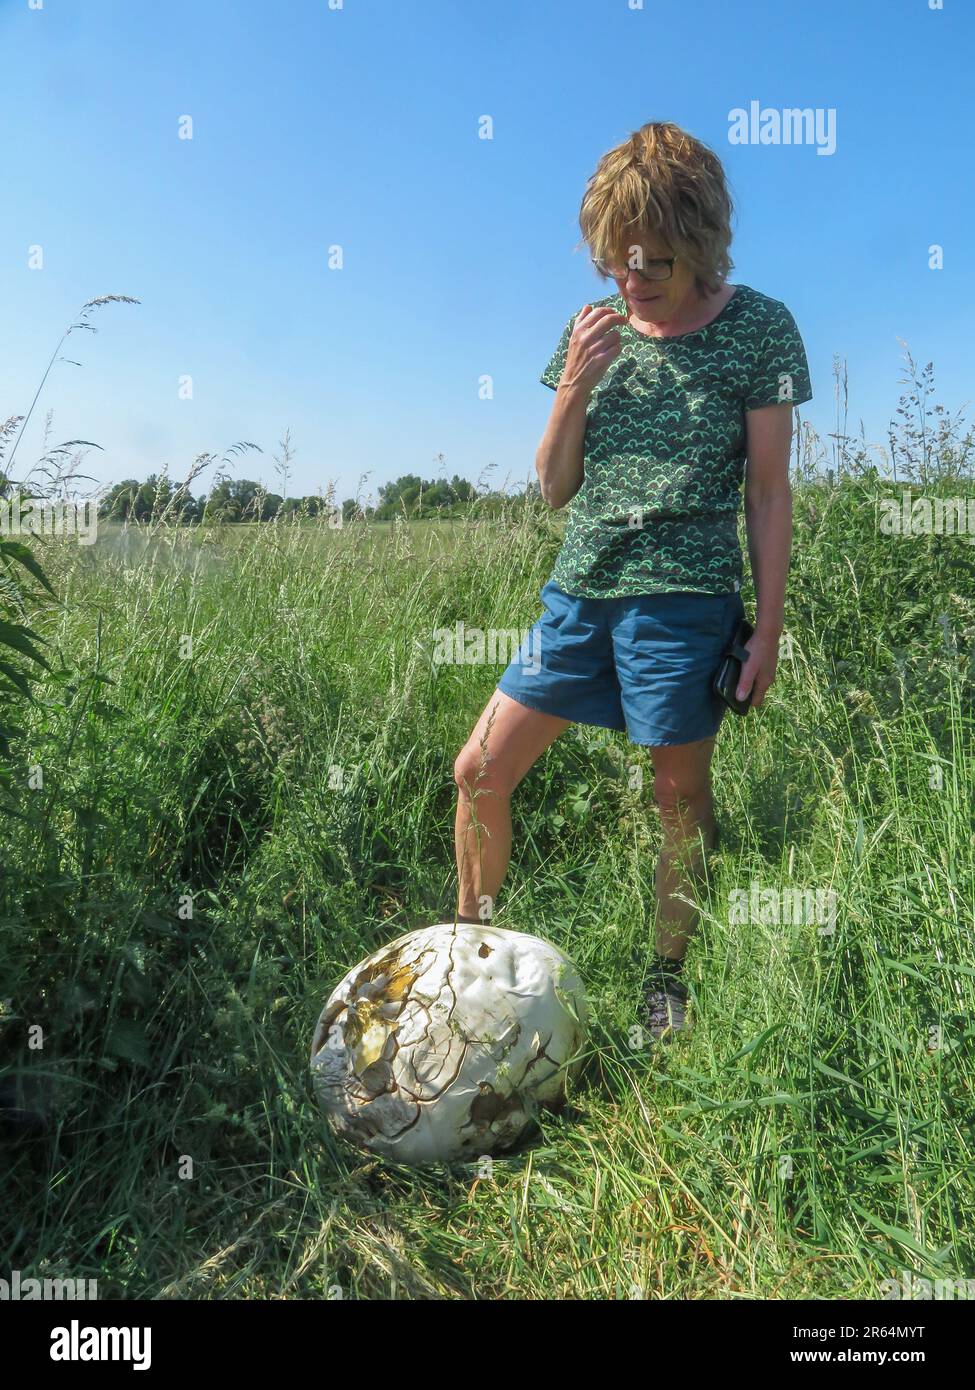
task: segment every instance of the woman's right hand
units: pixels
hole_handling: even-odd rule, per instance
[[[618,326],[628,321],[626,316],[604,306],[594,307],[586,303],[576,318],[568,345],[565,365],[559,383],[560,387],[578,387],[591,392],[621,352],[621,342]]]

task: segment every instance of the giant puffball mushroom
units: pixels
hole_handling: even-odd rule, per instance
[[[315,1029],[311,1059],[314,1090],[335,1132],[368,1151],[411,1165],[470,1160],[512,1149],[540,1109],[559,1109],[565,1100],[567,1079],[577,1073],[586,1034],[587,1007],[583,987],[573,962],[550,943],[532,935],[486,925],[444,923],[417,930],[391,942],[349,971],[328,999]]]

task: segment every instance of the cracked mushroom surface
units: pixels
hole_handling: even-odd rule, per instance
[[[312,1044],[311,1065],[315,1092],[335,1131],[363,1148],[411,1165],[471,1159],[513,1148],[540,1108],[556,1109],[564,1102],[567,1077],[577,1072],[587,1016],[584,990],[573,962],[550,943],[529,934],[485,925],[445,923],[417,930],[388,944],[349,971],[330,996],[320,1016]]]

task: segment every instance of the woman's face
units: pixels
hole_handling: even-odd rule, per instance
[[[632,247],[639,246],[643,253],[642,267],[652,271],[654,259],[669,258],[673,253],[659,240],[648,237],[643,240],[635,240],[619,251],[612,264],[625,272],[613,277],[633,316],[643,321],[664,323],[687,311],[700,297],[694,289],[694,272],[680,256],[674,261],[671,278],[663,280],[647,280],[627,266],[636,258]]]

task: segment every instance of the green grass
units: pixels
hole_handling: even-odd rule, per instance
[[[351,964],[397,934],[443,918],[454,897],[452,764],[501,669],[431,661],[436,627],[524,628],[537,617],[563,518],[528,507],[486,524],[326,528],[263,526],[105,536],[91,549],[51,541],[37,548],[62,603],[34,616],[60,678],[40,685],[10,772],[0,897],[0,1071],[47,1124],[8,1132],[1,1246],[9,1269],[98,1279],[100,1296],[428,1298],[862,1298],[905,1269],[932,1279],[975,1275],[975,1024],[972,707],[975,620],[975,551],[960,537],[885,538],[876,533],[876,480],[799,488],[786,628],[794,642],[761,714],[724,721],[714,765],[722,837],[687,966],[696,1026],[660,1056],[634,1030],[651,938],[658,824],[646,751],[591,729],[570,730],[531,771],[514,797],[514,856],[495,922],[543,934],[575,957],[590,990],[591,1048],[570,1108],[520,1154],[477,1168],[414,1172],[362,1156],[331,1137],[313,1100],[306,1066],[313,1027],[328,992]],[[836,927],[730,922],[730,894],[752,884],[834,891]]]

